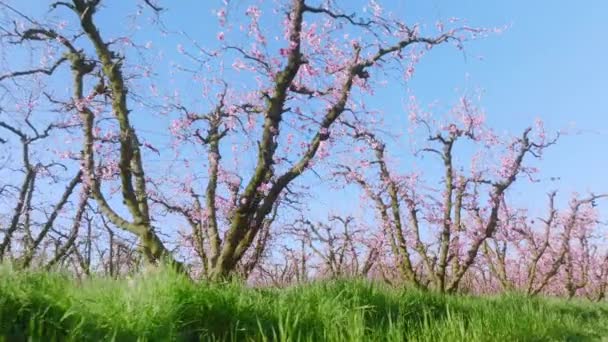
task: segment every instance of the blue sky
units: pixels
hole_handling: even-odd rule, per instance
[[[607,161],[606,153],[608,133],[608,45],[605,38],[608,34],[608,1],[527,1],[523,0],[501,1],[450,0],[406,1],[384,1],[398,13],[405,13],[406,18],[433,25],[435,21],[452,17],[464,18],[472,25],[489,27],[509,25],[504,33],[468,43],[463,54],[450,47],[440,47],[425,56],[416,69],[416,73],[408,86],[423,104],[437,101],[450,106],[464,90],[481,89],[484,94],[480,104],[486,111],[488,123],[499,132],[507,131],[516,134],[539,118],[543,119],[549,131],[565,130],[571,133],[563,136],[557,145],[548,150],[540,165],[542,182],[534,185],[525,182],[514,188],[510,195],[514,201],[533,208],[545,209],[544,193],[554,188],[559,189],[563,200],[574,190],[583,193],[587,191],[608,192]],[[387,112],[402,110],[402,104],[394,99],[404,95],[401,88],[385,90],[371,101],[382,105]],[[560,177],[560,181],[549,181],[550,177]]]
[[[556,186],[566,193],[576,190],[582,192],[590,190],[599,192],[608,190],[606,171],[608,160],[605,156],[608,136],[608,64],[606,60],[608,49],[605,38],[608,31],[605,13],[608,13],[608,2],[602,1],[446,1],[434,0],[424,2],[423,13],[434,19],[444,16],[455,16],[468,19],[472,24],[490,26],[506,24],[511,26],[504,34],[468,44],[466,61],[449,53],[430,54],[423,60],[411,85],[417,94],[430,101],[448,99],[454,96],[455,88],[481,88],[486,92],[481,104],[487,111],[488,120],[494,127],[517,132],[533,122],[535,117],[541,117],[552,130],[564,129],[582,133],[565,136],[555,147],[548,151],[541,165],[544,178],[557,176],[562,178],[559,182],[546,182],[536,187],[535,195]],[[531,200],[528,188],[513,192],[514,197]],[[484,56],[482,61],[476,60],[475,56]]]
[[[423,104],[437,101],[449,107],[464,91],[482,90],[484,94],[480,104],[486,110],[488,123],[498,131],[517,134],[539,117],[544,120],[549,130],[567,130],[572,134],[564,136],[559,143],[547,152],[541,164],[541,184],[531,185],[525,181],[511,191],[511,199],[525,206],[545,208],[544,193],[557,187],[565,200],[572,191],[608,191],[608,178],[605,171],[608,167],[605,150],[608,137],[608,63],[606,58],[608,54],[606,14],[608,10],[608,2],[600,0],[579,2],[542,0],[538,1],[514,0],[508,1],[448,0],[411,1],[407,0],[378,1],[389,11],[411,23],[420,23],[432,29],[437,21],[455,17],[463,19],[472,26],[485,27],[510,27],[503,33],[467,43],[464,53],[450,46],[443,46],[433,50],[422,59],[406,89],[398,87],[380,90],[368,103],[381,109],[394,120],[406,119],[402,101],[410,90]],[[167,27],[188,32],[194,39],[202,42],[214,40],[219,27],[211,11],[220,7],[220,1],[191,1],[183,5],[165,4],[170,9],[162,15]],[[352,210],[352,196],[329,191],[322,185],[316,193],[316,199],[311,205],[313,212],[323,212],[329,207],[339,211]],[[106,29],[112,27],[114,1],[108,1],[108,10],[100,15],[100,26]],[[157,48],[167,51],[168,56],[175,52],[175,41],[154,39]],[[253,1],[232,0],[231,11],[243,11]],[[551,177],[560,177],[560,181],[547,181]],[[273,17],[266,14],[264,21]],[[273,2],[266,0],[265,5]]]
[[[446,106],[450,105],[464,92],[480,89],[484,92],[480,105],[486,110],[488,123],[498,131],[516,134],[539,118],[544,120],[549,130],[569,130],[570,134],[562,137],[558,145],[550,149],[540,165],[542,182],[532,186],[526,183],[513,189],[510,198],[527,206],[544,208],[544,192],[555,188],[560,189],[564,198],[572,191],[608,192],[608,178],[605,171],[608,167],[605,150],[608,137],[608,63],[607,24],[608,2],[599,0],[578,2],[541,0],[533,1],[516,0],[508,1],[444,0],[412,1],[402,0],[378,1],[389,11],[411,23],[418,22],[433,27],[436,21],[456,17],[464,19],[472,26],[491,27],[510,26],[504,33],[467,43],[464,53],[450,46],[440,47],[427,54],[417,66],[415,75],[406,88],[396,87],[381,90],[369,100],[370,106],[382,109],[391,120],[406,120],[403,102],[410,90],[422,104],[438,101]],[[221,1],[164,1],[160,3],[170,9],[163,13],[163,21],[170,30],[188,32],[193,39],[203,42],[214,41],[218,28],[212,10],[221,7]],[[310,208],[320,216],[330,206],[339,211],[352,210],[353,193],[328,192],[323,185],[316,192]],[[105,0],[106,7],[98,15],[99,26],[107,38],[121,33],[124,22],[115,19],[124,17],[123,8],[133,8],[121,0]],[[151,39],[155,49],[162,50],[166,56],[159,74],[169,70],[169,63],[177,56],[176,45],[180,40],[170,35],[160,39],[157,31],[144,28],[137,34],[140,44]],[[148,113],[134,111],[135,124],[144,128],[143,136],[162,145],[167,143],[165,133],[166,123],[160,117],[148,121]],[[33,1],[15,2],[22,10],[46,11],[46,7]],[[231,0],[233,11],[243,11],[251,1]],[[171,82],[167,76],[159,76],[159,82]],[[147,165],[148,170],[155,168],[158,161]],[[560,181],[547,181],[551,177],[560,177]],[[265,15],[264,20],[270,19],[273,15]],[[266,0],[266,6],[274,2]],[[194,95],[198,89],[191,89]]]
[[[565,130],[571,133],[563,136],[557,145],[548,150],[540,164],[542,182],[538,184],[520,183],[510,194],[512,200],[539,211],[546,207],[545,192],[559,188],[561,195],[560,202],[564,203],[571,192],[607,192],[608,188],[606,149],[608,145],[608,45],[605,40],[608,33],[608,1],[527,1],[523,0],[501,1],[450,0],[406,1],[384,1],[397,13],[405,13],[406,18],[431,25],[437,20],[455,17],[466,19],[471,25],[490,27],[508,25],[508,29],[502,34],[467,43],[464,55],[451,47],[440,47],[425,56],[416,69],[416,73],[408,86],[423,104],[437,101],[450,106],[463,91],[483,90],[483,95],[480,105],[486,110],[488,123],[499,132],[507,131],[516,134],[539,118],[543,119],[549,131]],[[386,112],[403,110],[402,104],[394,99],[404,95],[402,88],[384,90],[370,102],[381,104]],[[560,177],[560,181],[550,181],[550,177]],[[345,210],[351,205],[344,203]]]

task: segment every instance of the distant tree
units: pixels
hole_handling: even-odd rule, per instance
[[[365,145],[371,155],[358,165],[342,165],[336,174],[351,183],[358,184],[372,201],[382,225],[386,240],[390,245],[402,276],[407,282],[417,287],[435,289],[440,292],[453,292],[457,290],[463,277],[475,263],[482,247],[494,236],[500,224],[501,205],[507,191],[518,177],[529,175],[535,170],[525,165],[525,157],[529,155],[539,157],[543,150],[555,142],[545,140],[543,131],[539,139],[533,141],[531,128],[526,129],[520,137],[504,143],[490,130],[484,126],[484,119],[467,98],[462,98],[459,104],[450,111],[457,120],[442,124],[417,112],[410,113],[411,122],[426,131],[428,145],[417,150],[415,154],[429,154],[439,157],[443,174],[440,181],[444,189],[438,189],[424,181],[421,174],[403,172],[389,166],[387,146],[375,133],[360,125],[352,125],[352,137]],[[499,168],[481,168],[475,164],[480,155],[474,155],[469,171],[455,164],[457,142],[467,140],[484,149],[503,150]],[[431,238],[423,236],[425,232],[432,234]],[[366,172],[371,167],[376,173]]]

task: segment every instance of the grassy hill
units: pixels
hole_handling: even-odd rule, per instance
[[[165,271],[138,277],[129,280],[95,279],[79,282],[57,273],[17,272],[3,266],[0,270],[0,341],[20,341],[29,337],[36,341],[98,341],[102,340],[135,341],[394,341],[580,341],[608,340],[608,303],[596,304],[587,302],[540,298],[531,299],[516,295],[493,297],[446,296],[407,290],[393,289],[380,284],[351,280],[322,282],[281,289],[253,289],[234,284],[222,285],[195,284]]]

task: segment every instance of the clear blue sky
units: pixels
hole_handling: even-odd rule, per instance
[[[582,1],[545,0],[537,1],[515,0],[506,1],[446,0],[412,1],[383,1],[398,13],[404,13],[409,19],[433,25],[435,21],[453,16],[466,19],[471,25],[488,27],[510,25],[503,34],[468,43],[464,55],[450,47],[442,47],[426,55],[417,68],[409,87],[424,104],[437,100],[448,105],[462,93],[463,89],[474,90],[480,87],[485,93],[480,104],[486,109],[488,123],[500,132],[507,131],[516,134],[538,117],[543,119],[550,130],[566,129],[571,132],[583,133],[563,136],[558,145],[548,150],[540,165],[543,182],[532,187],[528,182],[513,189],[510,198],[526,206],[545,208],[544,193],[554,188],[560,189],[563,201],[573,190],[583,193],[587,191],[608,192],[608,42],[608,1]],[[386,112],[403,110],[402,103],[394,100],[404,95],[402,88],[381,91],[371,102],[379,104]],[[560,181],[549,181],[549,177],[560,177]]]
[[[590,190],[599,192],[608,190],[606,149],[608,136],[608,45],[605,40],[608,33],[608,1],[472,1],[431,0],[417,3],[425,4],[418,8],[422,18],[436,19],[448,16],[466,18],[472,24],[486,26],[511,25],[504,34],[468,44],[466,60],[459,58],[451,51],[430,54],[423,60],[411,85],[415,92],[429,101],[436,99],[445,100],[455,96],[454,88],[481,88],[486,91],[481,103],[487,110],[488,121],[495,127],[515,132],[532,123],[535,117],[543,118],[550,130],[569,129],[586,133],[564,137],[557,146],[548,151],[541,165],[544,179],[554,176],[562,177],[560,182],[546,182],[536,187],[535,196],[531,197],[530,191],[519,188],[512,195],[526,201],[551,188],[556,187],[567,193],[576,190],[583,192]],[[475,56],[484,56],[481,62]]]
[[[378,0],[385,8],[411,23],[418,22],[432,26],[436,21],[456,17],[466,19],[471,26],[491,27],[508,25],[509,29],[502,34],[467,43],[464,54],[452,47],[440,47],[425,56],[418,66],[415,74],[408,87],[423,104],[438,101],[447,106],[457,99],[464,90],[482,89],[484,93],[481,104],[486,111],[488,122],[500,132],[510,132],[517,134],[537,118],[542,118],[550,130],[566,129],[581,133],[564,136],[558,145],[549,150],[541,164],[541,178],[560,177],[561,181],[546,181],[533,186],[526,185],[515,188],[511,195],[514,200],[527,205],[544,207],[543,193],[556,187],[565,195],[575,190],[583,193],[587,191],[608,192],[606,140],[608,136],[608,25],[608,2],[601,0],[566,1],[536,0],[487,1],[473,0],[432,0],[418,1],[398,0],[386,1]],[[160,3],[170,9],[162,14],[166,26],[172,30],[184,30],[197,41],[214,41],[218,28],[212,10],[221,7],[221,1],[173,1],[165,0]],[[405,88],[393,87],[380,91],[368,102],[390,114],[391,120],[406,119],[401,98],[407,97]],[[99,25],[107,37],[118,34],[123,26],[115,21],[126,2],[122,0],[106,0],[107,8],[98,13]],[[331,205],[339,210],[352,208],[352,197],[335,192],[330,196],[322,186],[313,207],[313,211],[323,212],[323,207]],[[167,67],[176,51],[177,39],[170,36],[158,40],[158,32],[147,33],[145,27],[137,34],[141,44],[148,39],[152,40],[155,47],[165,51]],[[167,122],[139,119],[137,124],[151,131],[163,131]],[[46,9],[35,2],[16,2],[26,13],[30,7],[40,11]],[[231,0],[232,9],[243,11],[251,1]],[[147,137],[160,142],[164,137],[152,134]],[[265,6],[274,2],[267,0]],[[266,15],[264,21],[273,17]]]

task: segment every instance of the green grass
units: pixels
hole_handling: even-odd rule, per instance
[[[128,341],[326,341],[580,341],[608,340],[608,304],[593,304],[581,301],[565,301],[554,299],[531,299],[515,295],[495,297],[442,296],[436,294],[400,290],[362,281],[342,281],[322,282],[283,289],[252,289],[235,284],[221,285],[195,284],[168,272],[158,272],[130,280],[93,279],[80,283],[58,273],[15,272],[8,267],[0,267],[0,341],[32,340],[37,341],[98,341],[105,340]]]

